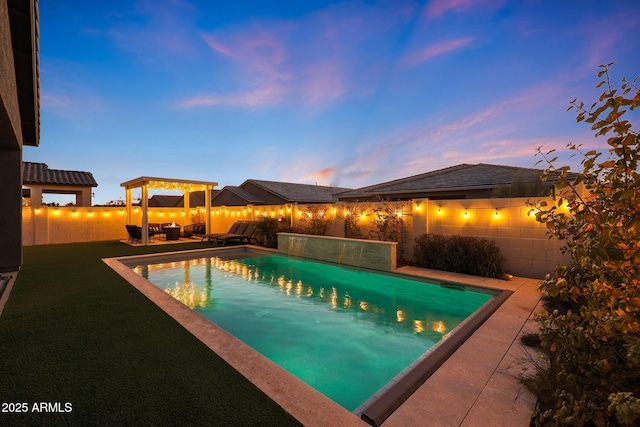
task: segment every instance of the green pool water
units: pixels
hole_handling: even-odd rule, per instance
[[[269,254],[265,256],[231,260],[211,257],[182,261],[140,265],[133,270],[224,329],[242,341],[347,409],[353,411],[492,297],[490,294],[444,287],[405,278]]]

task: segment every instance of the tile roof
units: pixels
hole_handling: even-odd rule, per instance
[[[87,186],[95,187],[99,186],[90,172],[49,169],[48,165],[43,163],[23,162],[22,180],[24,184],[49,184],[64,185]]]
[[[180,204],[181,206],[183,204],[179,202],[182,202],[183,196],[171,195],[160,195],[156,194],[149,198],[148,205],[150,207],[176,207]]]
[[[544,171],[537,169],[509,166],[485,164],[462,164],[408,177],[377,184],[342,193],[339,197],[347,197],[368,196],[376,194],[407,193],[431,190],[438,190],[442,191],[458,189],[466,189],[495,187],[513,182],[517,178],[526,181],[537,181]]]
[[[352,190],[349,188],[304,184],[270,181],[250,179],[246,181],[243,185],[249,182],[290,202],[307,203],[332,203],[337,201],[336,194]]]
[[[225,186],[224,189],[233,193],[243,199],[249,204],[260,204],[266,202],[260,198],[246,190],[241,187],[235,186]]]

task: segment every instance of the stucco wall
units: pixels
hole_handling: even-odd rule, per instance
[[[0,231],[0,272],[11,271],[17,271],[22,264],[21,229],[20,207],[21,203],[21,158],[22,136],[11,38],[7,1],[0,1],[0,184],[0,223],[2,227]]]
[[[556,264],[566,263],[568,259],[560,253],[561,242],[555,239],[548,239],[544,225],[537,222],[534,215],[529,215],[530,208],[526,204],[527,198],[502,199],[447,200],[443,201],[421,200],[397,204],[397,211],[402,217],[406,233],[404,242],[398,244],[396,250],[406,259],[411,260],[415,238],[424,233],[476,236],[494,240],[506,258],[507,271],[517,276],[539,278],[553,271]],[[126,239],[126,209],[119,207],[23,207],[23,243],[27,245]],[[281,206],[227,207],[213,207],[211,214],[211,233],[226,232],[236,220],[258,220],[264,217],[278,218],[289,226],[302,227],[307,223],[303,221],[308,212],[305,205],[285,205]],[[148,223],[176,222],[183,226],[193,222],[193,217],[202,213],[203,209],[191,209],[191,217],[180,208],[149,208]],[[327,205],[327,214],[334,218],[327,235],[344,238],[344,224],[347,210],[354,205]],[[361,204],[357,225],[363,238],[373,239],[376,235],[370,231],[376,217],[374,212],[375,204]],[[132,211],[132,223],[141,225],[141,213],[139,207]]]

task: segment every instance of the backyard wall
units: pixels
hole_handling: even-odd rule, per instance
[[[372,239],[379,238],[380,234],[374,225],[380,220],[380,214],[392,211],[402,219],[404,238],[396,245],[399,258],[411,260],[415,238],[424,233],[473,236],[490,239],[496,242],[507,260],[506,267],[510,273],[521,277],[541,278],[548,273],[552,273],[555,265],[568,262],[560,252],[561,242],[555,239],[548,239],[544,225],[537,222],[533,214],[529,215],[530,207],[526,205],[527,198],[504,199],[424,200],[391,203],[340,203],[333,205],[307,205],[211,207],[211,232],[226,232],[236,220],[258,220],[265,217],[275,218],[293,229],[308,227],[311,217],[321,211],[329,224],[326,235],[345,238],[345,219],[356,226],[356,232],[363,238]],[[23,208],[23,245],[28,246],[34,245],[126,239],[126,209],[122,207],[27,207]],[[187,218],[182,208],[149,208],[149,223],[164,223],[174,221],[183,226],[201,220],[205,209],[191,209],[191,218]],[[141,208],[134,208],[132,212],[132,223],[141,225]]]

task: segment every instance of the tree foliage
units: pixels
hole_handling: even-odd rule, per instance
[[[539,405],[533,418],[537,425],[640,425],[640,176],[637,165],[640,158],[638,133],[632,130],[632,123],[626,119],[640,104],[640,91],[636,80],[629,81],[624,77],[617,88],[610,81],[610,64],[601,66],[597,88],[604,88],[602,95],[589,108],[574,99],[568,108],[577,112],[577,121],[589,123],[596,137],[606,137],[609,148],[607,159],[597,150],[584,151],[580,145],[569,144],[568,149],[581,158],[582,169],[575,180],[570,180],[569,166],[556,167],[557,158],[553,154],[554,150],[544,153],[539,149],[538,154],[547,167],[545,176],[558,178],[557,191],[554,203],[537,203],[534,210],[538,221],[545,224],[549,234],[563,240],[563,251],[570,256],[571,264],[557,267],[554,274],[546,277],[541,285],[548,303],[546,311],[538,316],[541,342],[548,358],[545,368],[537,375],[547,375],[552,385],[547,393],[539,393]]]

